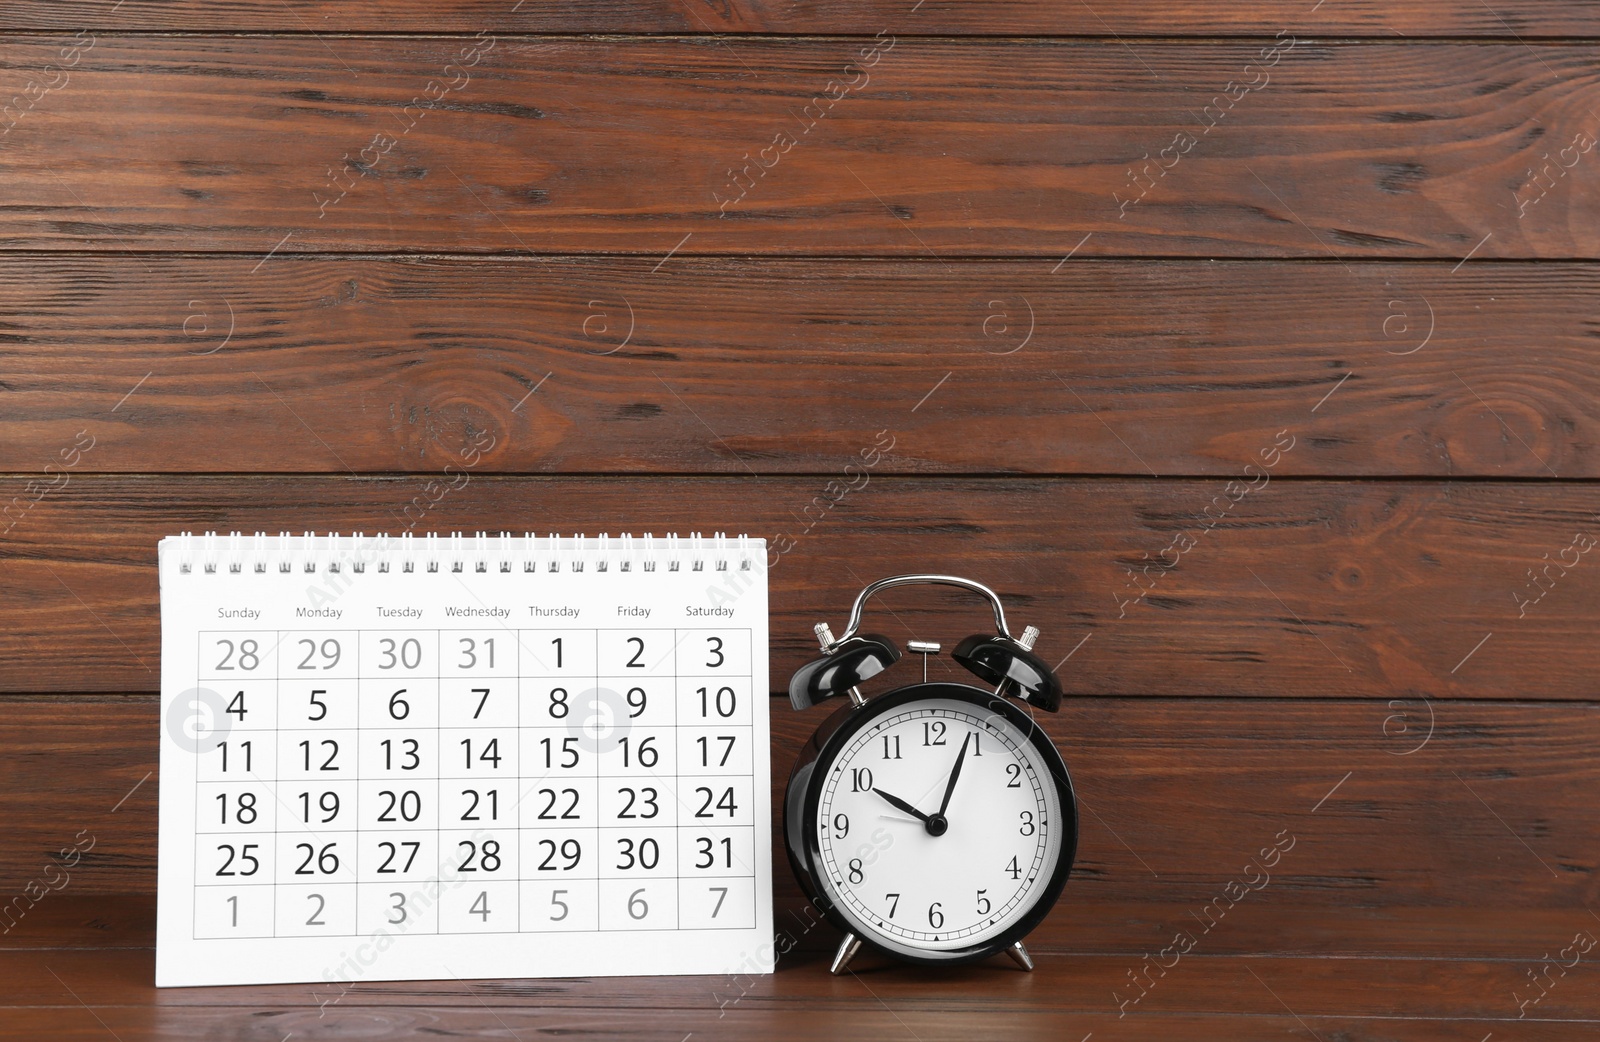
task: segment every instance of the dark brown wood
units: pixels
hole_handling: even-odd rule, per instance
[[[1582,909],[1600,857],[1592,797],[1600,769],[1586,752],[1600,742],[1600,717],[1588,706],[1530,703],[1071,699],[1059,717],[1040,716],[1073,770],[1083,809],[1078,867],[1060,906],[1028,940],[1037,952],[1119,953],[1136,959],[1190,933],[1194,957],[1240,954],[1535,960],[1566,945],[1578,930],[1600,931]],[[0,893],[21,894],[64,845],[86,850],[65,881],[31,907],[6,904],[3,948],[151,942],[155,880],[156,778],[159,705],[147,698],[0,700],[0,730],[7,735],[8,756],[0,764],[0,813],[8,824],[8,842],[0,851]],[[806,907],[779,848],[775,850],[777,929],[784,950],[829,949],[838,935]],[[774,811],[799,748],[823,713],[796,714],[773,701]],[[1249,859],[1274,842],[1287,848],[1264,881]],[[1242,872],[1259,885],[1230,910],[1227,893]],[[90,899],[106,894],[117,895],[113,909]]]
[[[155,886],[139,882],[149,888],[143,892],[95,893],[83,885],[52,892],[30,909],[16,907],[15,900],[29,881],[37,879],[49,886],[43,875],[44,864],[26,847],[19,849],[18,869],[5,871],[9,894],[3,907],[9,909],[5,923],[0,923],[0,951],[21,950],[113,949],[148,948],[154,945],[155,921]],[[68,833],[65,843],[45,853],[48,858],[75,844],[75,833]],[[19,832],[30,839],[52,830],[23,827]],[[95,874],[105,876],[111,871],[107,865]],[[44,837],[43,843],[56,841],[56,834]],[[80,871],[77,883],[86,881]],[[14,799],[8,801],[12,807],[19,806]],[[154,768],[153,752],[149,761]]]
[[[1597,671],[1600,379],[1593,374],[1600,113],[1592,94],[1600,5],[1549,0],[1046,3],[440,0],[9,0],[0,11],[0,821],[0,1039],[621,1038],[1196,1040],[1551,1042],[1595,1037],[1600,1003],[1591,963],[1554,967],[1577,937],[1600,938]],[[990,964],[929,972],[863,959],[842,979],[824,972],[837,935],[807,908],[776,846],[777,975],[153,991],[159,651],[154,541],[179,529],[415,530],[744,531],[772,540],[773,689],[868,580],[897,571],[956,571],[994,584],[1067,683],[1064,711],[1042,720],[1071,763],[1083,807],[1079,863],[1063,902],[1030,939],[1038,972]],[[878,608],[884,630],[949,642],[986,623],[972,602],[893,590]],[[773,699],[773,800],[822,709],[799,715]],[[1249,855],[1289,835],[1294,843],[1257,891]],[[494,444],[459,480],[464,443]],[[1196,944],[1163,971],[1156,965],[1185,932]]]
[[[842,473],[893,419],[895,446],[873,472],[1076,473],[1233,476],[1286,426],[1301,435],[1276,474],[1600,477],[1600,392],[1590,329],[1600,274],[1588,265],[1368,264],[1351,272],[1330,263],[1077,261],[1052,274],[1046,261],[816,261],[679,258],[655,273],[650,259],[280,257],[253,274],[238,258],[29,255],[0,257],[4,410],[0,415],[0,470],[31,472],[90,429],[96,441],[81,466],[98,471],[439,471],[479,429],[499,439],[482,472]],[[318,436],[282,435],[302,416]]]
[[[684,1010],[612,1010],[608,1008],[546,1011],[532,1004],[520,1008],[438,1007],[422,995],[416,1005],[376,1010],[273,1005],[257,1010],[143,1006],[125,1007],[66,1005],[8,1011],[0,1039],[31,1041],[43,1037],[64,1042],[104,1042],[108,1032],[125,1041],[261,1037],[271,1042],[283,1036],[333,1040],[364,1031],[385,1039],[436,1040],[442,1036],[527,1038],[579,1035],[650,1042],[701,1037],[758,1038],[826,1042],[842,1039],[914,1038],[923,1042],[970,1042],[974,1039],[1055,1042],[1089,1036],[1114,1042],[1139,1042],[1153,1038],[1180,1038],[1197,1042],[1273,1042],[1308,1034],[1350,1042],[1456,1042],[1508,1030],[1502,1019],[1394,1020],[1380,1016],[1297,1017],[1284,1012],[1257,1017],[1181,1015],[1119,1019],[1114,1014],[923,1011],[915,1007],[895,1009],[872,1000],[873,979],[864,975],[851,978],[857,1003],[849,1009],[806,1011]],[[1594,1022],[1529,1021],[1516,1024],[1516,1038],[1528,1042],[1577,1042],[1593,1038]]]
[[[1400,6],[1367,0],[1288,8],[1271,0],[1241,0],[1223,5],[1198,2],[1084,5],[1067,0],[990,0],[980,5],[945,2],[823,0],[795,8],[744,1],[709,4],[675,0],[635,0],[487,5],[460,0],[362,0],[301,0],[292,6],[263,0],[185,0],[160,3],[132,0],[110,6],[100,3],[12,0],[0,14],[0,30],[193,30],[345,33],[479,31],[542,33],[873,33],[884,27],[899,33],[997,35],[1271,35],[1280,29],[1327,35],[1371,35],[1393,40],[1402,36],[1459,35],[1528,39],[1600,35],[1600,18],[1589,5],[1548,0],[1498,0],[1490,9],[1466,0]]]
[[[8,616],[0,635],[0,689],[12,691],[153,691],[157,687],[158,595],[154,565],[157,540],[181,530],[399,531],[409,516],[420,531],[730,531],[771,539],[772,681],[776,688],[813,653],[812,623],[841,619],[858,589],[880,576],[913,571],[947,571],[987,581],[1008,598],[1014,619],[1043,628],[1042,653],[1053,663],[1078,648],[1060,674],[1073,694],[1592,698],[1600,651],[1592,638],[1600,597],[1588,551],[1600,530],[1600,489],[1593,484],[1455,483],[1283,481],[1259,465],[1232,481],[874,478],[856,491],[821,478],[499,478],[462,471],[430,478],[72,476],[28,499],[0,548],[0,597]],[[895,592],[884,599],[901,621],[883,620],[890,636],[953,640],[985,624],[970,600]],[[286,414],[281,438],[316,441]]]
[[[495,250],[626,253],[661,261],[671,253],[969,255],[1122,255],[1495,258],[1595,258],[1600,247],[1591,151],[1600,124],[1583,94],[1594,52],[1585,45],[1321,43],[1141,43],[1134,54],[1112,42],[958,41],[885,36],[874,51],[851,39],[485,39],[435,38],[104,36],[63,58],[60,38],[10,38],[0,45],[0,64],[25,102],[1,149],[0,248],[231,250],[246,273],[275,250]]]
[[[1284,1003],[1302,1017],[1389,1016],[1399,1020],[1448,1018],[1501,1019],[1518,1011],[1513,992],[1537,994],[1517,962],[1452,959],[1377,959],[1185,956],[1137,1002],[1118,1003],[1139,993],[1126,979],[1127,955],[1041,955],[1030,977],[1001,960],[950,969],[913,969],[863,955],[856,978],[833,978],[815,952],[781,960],[778,972],[767,976],[512,981],[364,982],[277,987],[188,988],[162,992],[162,1006],[168,1010],[309,1007],[331,1017],[356,1011],[379,1017],[421,1000],[440,1009],[659,1009],[718,1014],[746,1013],[835,1014],[858,1008],[867,989],[892,1010],[912,1008],[954,1016],[1074,1012],[1096,1017],[1121,1013],[1150,1030],[1152,1018],[1186,1012],[1254,1017],[1283,1015]],[[37,953],[0,953],[0,967],[11,984],[8,1005],[62,1006],[65,983],[87,985],[97,1006],[131,1006],[148,1000],[154,963],[150,949],[51,953],[43,966]],[[1550,970],[1555,983],[1543,1000],[1527,1009],[1541,1021],[1600,1021],[1600,991],[1579,977],[1587,968],[1578,964],[1565,978]]]

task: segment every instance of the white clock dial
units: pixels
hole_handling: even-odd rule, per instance
[[[839,911],[880,944],[914,951],[968,948],[1005,932],[1035,906],[1050,883],[1060,857],[1063,811],[1057,786],[1039,749],[1003,714],[955,699],[932,698],[896,706],[851,736],[829,768],[818,804],[818,879]]]

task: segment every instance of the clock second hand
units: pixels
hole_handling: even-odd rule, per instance
[[[920,811],[906,801],[881,789],[873,788],[873,792],[881,797],[893,806],[914,816],[923,823],[929,822],[929,816]]]

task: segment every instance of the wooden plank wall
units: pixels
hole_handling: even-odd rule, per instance
[[[154,542],[174,530],[741,530],[773,541],[773,691],[809,653],[812,621],[837,618],[866,581],[901,570],[946,570],[989,581],[1035,625],[1071,696],[1052,729],[1086,802],[1080,871],[1036,943],[1047,954],[1107,960],[1059,987],[1116,987],[1127,960],[1157,947],[1268,837],[1290,828],[1301,846],[1207,953],[1362,957],[1373,981],[1404,982],[1406,959],[1470,960],[1484,989],[1586,927],[1600,887],[1596,783],[1600,479],[1600,267],[1600,6],[1551,0],[1145,4],[631,0],[619,3],[9,1],[0,12],[0,806],[0,894],[17,893],[74,834],[95,837],[70,886],[0,946],[149,944],[154,868],[158,605]],[[903,636],[955,639],[981,619],[961,600],[890,595]],[[1366,1038],[1329,994],[1370,1002],[1347,982],[1294,1000],[1324,1032]],[[775,702],[774,775],[782,779],[811,720]],[[463,488],[440,495],[441,469],[485,431],[495,440]],[[1202,1038],[1218,998],[1172,994],[1173,1032]],[[750,1031],[809,996],[778,986],[739,1012]],[[1600,999],[1573,987],[1541,1016],[1594,1020]],[[1508,1013],[1464,986],[1453,1010],[1482,1024]],[[894,446],[847,489],[844,468],[889,437]],[[652,1024],[617,1008],[607,1031],[646,1038]],[[1263,1032],[1296,1028],[1272,1003],[1250,1011]],[[960,1037],[964,1021],[920,1019],[924,1037]],[[780,922],[801,907],[780,860]],[[1037,1032],[1065,1038],[1061,1014],[1038,1010]]]

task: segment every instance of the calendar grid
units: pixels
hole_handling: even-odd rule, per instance
[[[209,651],[270,648],[226,692],[242,710],[214,743],[195,752],[196,815],[220,803],[218,829],[198,819],[194,938],[356,936],[377,932],[453,934],[750,929],[755,920],[753,673],[751,631],[645,627],[216,631],[200,632],[196,674],[207,684]],[[528,643],[541,640],[557,646],[554,660],[544,662]],[[255,833],[248,831],[240,807],[262,822]],[[218,869],[218,857],[249,866]],[[508,663],[502,636],[516,641]]]

